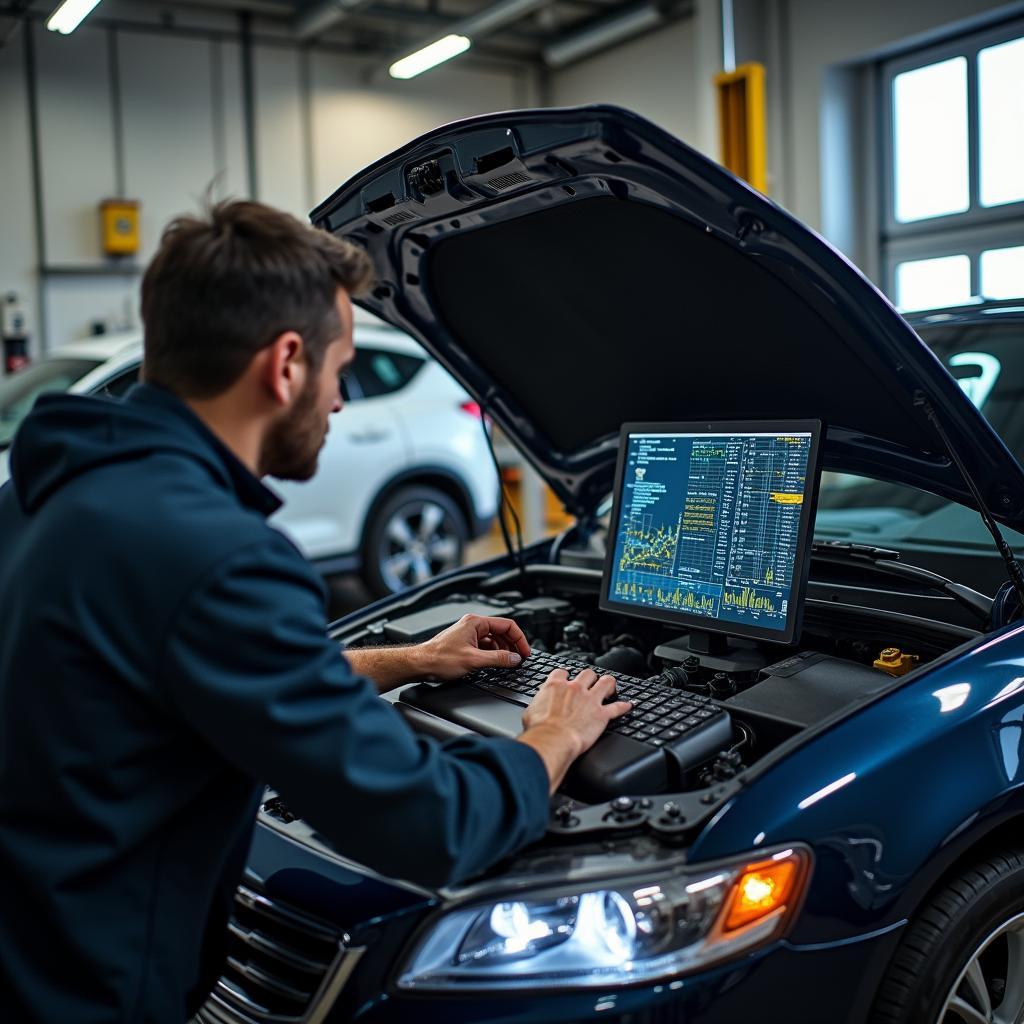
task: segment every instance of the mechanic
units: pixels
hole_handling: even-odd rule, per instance
[[[543,835],[549,797],[570,765],[629,704],[602,702],[614,693],[611,677],[554,671],[524,715],[519,740],[466,737],[444,745],[417,736],[378,693],[410,679],[457,677],[479,666],[512,666],[531,653],[521,630],[509,619],[469,616],[420,646],[340,652],[327,635],[324,584],[290,541],[265,521],[281,504],[259,478],[309,479],[333,413],[342,410],[338,376],[353,357],[351,297],[369,285],[372,269],[363,251],[256,202],[230,202],[170,223],[141,284],[145,343],[143,379],[124,399],[46,395],[27,418],[12,447],[10,484],[0,491],[0,1011],[12,1023],[184,1022],[198,1007],[221,971],[228,908],[243,867],[264,783],[277,788],[291,807],[347,855],[384,873],[430,886],[466,878]]]

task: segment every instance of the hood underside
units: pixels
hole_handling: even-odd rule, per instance
[[[363,171],[312,213],[313,223],[367,247],[379,271],[379,284],[361,304],[421,340],[500,424],[575,514],[590,512],[611,487],[619,427],[623,422],[815,418],[825,422],[824,468],[907,483],[973,506],[969,490],[915,399],[927,398],[998,520],[1024,529],[1024,472],[953,378],[875,287],[821,238],[708,159],[643,119],[612,106],[490,114],[437,129]]]

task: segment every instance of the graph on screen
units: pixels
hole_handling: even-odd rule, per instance
[[[609,601],[675,612],[778,631],[785,628],[793,591],[795,567],[801,541],[801,516],[809,494],[808,471],[813,434],[762,432],[717,434],[631,433],[626,440],[617,522],[613,524],[615,547],[606,584]]]

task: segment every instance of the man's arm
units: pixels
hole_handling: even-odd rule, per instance
[[[351,665],[359,673],[374,678],[381,692],[416,678],[454,679],[479,667],[514,667],[532,652],[520,627],[512,619],[467,615],[426,643],[402,648],[366,648],[346,652]],[[627,702],[602,703],[614,693],[614,679],[586,670],[570,680],[566,670],[556,669],[550,675],[523,716],[525,730],[517,739],[538,752],[549,777],[549,792],[554,793],[574,760],[595,743],[609,721],[627,712],[632,706]]]
[[[322,587],[288,540],[273,534],[211,568],[182,602],[168,626],[164,644],[154,649],[151,670],[166,711],[227,763],[254,780],[271,784],[300,816],[332,840],[340,852],[383,873],[432,886],[468,877],[543,835],[549,817],[547,771],[538,753],[513,740],[464,736],[445,744],[417,735],[364,677],[354,675],[327,633]]]
[[[456,623],[424,643],[400,647],[372,647],[347,650],[345,654],[354,671],[373,680],[381,693],[408,682],[429,679],[454,679],[482,667],[514,667],[531,653],[523,632],[514,621],[506,618],[465,615]]]
[[[401,647],[374,647],[345,650],[344,654],[354,672],[359,675],[366,677],[374,683],[379,693],[384,693],[404,683],[429,678],[429,673],[420,664],[420,645]]]

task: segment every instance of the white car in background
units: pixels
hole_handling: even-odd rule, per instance
[[[413,340],[390,328],[356,324],[356,359],[341,382],[346,399],[344,411],[333,418],[316,476],[306,483],[274,482],[286,504],[272,519],[324,574],[359,571],[371,591],[378,597],[420,583],[461,563],[465,541],[487,531],[496,513],[499,489],[497,474],[482,430],[480,409],[454,379]],[[39,362],[0,382],[0,484],[8,479],[8,449],[18,426],[40,393],[60,391],[120,397],[136,382],[142,355],[141,335],[134,333],[98,337],[67,344]]]

